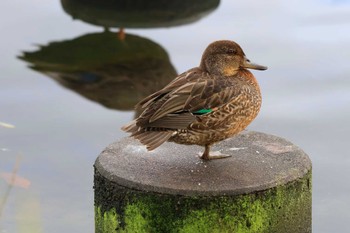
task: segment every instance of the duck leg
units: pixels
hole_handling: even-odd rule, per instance
[[[119,30],[118,34],[116,35],[118,35],[118,39],[121,41],[124,41],[125,39],[125,35],[124,28],[121,27]]]
[[[218,151],[210,153],[210,146],[212,145],[205,145],[205,150],[200,158],[204,160],[208,160],[219,159],[230,157],[232,155],[220,154],[222,153]]]

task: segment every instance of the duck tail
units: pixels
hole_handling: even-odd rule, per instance
[[[146,145],[146,148],[150,151],[155,149],[165,142],[172,136],[173,132],[171,131],[143,131],[145,132],[141,132],[131,136],[135,137],[134,138],[139,140],[142,144]]]
[[[136,120],[134,120],[130,122],[122,127],[121,129],[126,132],[131,133],[133,134],[138,132],[139,128],[140,127],[136,125]]]
[[[141,142],[150,151],[155,149],[165,142],[171,137],[174,132],[175,131],[157,131],[147,130],[136,125],[136,120],[135,120],[122,127],[122,130],[131,133],[131,137],[133,137]]]

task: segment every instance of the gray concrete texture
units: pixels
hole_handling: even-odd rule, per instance
[[[227,158],[208,161],[202,161],[198,156],[203,152],[204,148],[197,146],[180,145],[173,143],[165,143],[154,151],[148,152],[145,147],[137,141],[129,137],[109,145],[99,156],[96,161],[95,166],[99,173],[107,179],[127,188],[166,194],[190,196],[194,195],[207,196],[237,195],[264,190],[293,181],[304,176],[311,168],[311,162],[307,155],[299,148],[283,138],[258,132],[246,131],[234,137],[216,144],[212,147],[212,151],[219,151],[233,156]]]

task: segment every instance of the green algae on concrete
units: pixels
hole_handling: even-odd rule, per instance
[[[235,196],[211,197],[199,197],[175,196],[149,192],[145,193],[134,190],[128,190],[123,187],[114,188],[111,196],[118,197],[118,203],[103,202],[103,197],[106,193],[101,192],[96,200],[95,218],[96,224],[96,232],[178,232],[189,233],[193,232],[210,233],[220,233],[224,232],[243,233],[306,233],[311,232],[311,170],[301,179],[267,190],[254,193]],[[101,182],[103,178],[96,172],[95,177],[95,185]],[[114,205],[118,207],[119,211],[112,207]],[[104,184],[109,183],[105,179]]]
[[[233,138],[223,141],[214,146],[221,149],[223,153],[231,154],[231,158],[204,162],[194,155],[202,148],[167,143],[150,154],[140,145],[131,139],[124,139],[109,146],[101,153],[95,163],[95,175],[94,180],[96,217],[96,232],[180,232],[189,233],[193,232],[210,233],[214,232],[243,233],[311,233],[311,163],[307,155],[299,148],[287,141],[278,137],[257,132],[245,132]],[[106,226],[116,227],[108,231]]]
[[[118,225],[117,218],[118,220],[117,215],[115,209],[111,209],[102,213],[100,209],[101,208],[95,207],[95,221],[96,225],[95,228],[100,230],[98,231],[101,232],[114,232],[117,228],[119,224]]]

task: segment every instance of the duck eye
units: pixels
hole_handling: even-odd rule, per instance
[[[230,54],[232,54],[236,53],[235,49],[228,49],[227,53],[228,52]]]

